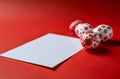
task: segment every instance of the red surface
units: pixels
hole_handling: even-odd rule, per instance
[[[0,79],[120,79],[120,28],[120,24],[119,20],[120,16],[120,11],[119,0],[78,0],[80,1],[74,0],[57,1],[53,0],[34,1],[17,1],[13,0],[15,1],[0,1],[0,53],[3,53],[15,47],[25,43],[29,41],[39,37],[49,32],[65,35],[71,36],[75,35],[70,31],[68,27],[71,22],[77,19],[81,19],[86,21],[93,25],[95,27],[99,24],[103,23],[108,24],[112,26],[114,31],[114,36],[112,40],[113,41],[106,42],[108,43],[101,44],[101,46],[94,50],[89,51],[84,49],[65,62],[60,65],[56,68],[54,69],[50,69],[39,66],[26,63],[10,59],[4,57],[0,57]]]

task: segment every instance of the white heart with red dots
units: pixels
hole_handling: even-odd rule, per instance
[[[81,42],[81,43],[83,46],[84,47],[88,49],[93,49],[97,47],[99,46],[97,45],[99,45],[101,41],[106,41],[110,40],[113,36],[113,32],[112,27],[108,26],[110,25],[103,24],[99,25],[94,29],[93,28],[90,24],[82,22],[81,20],[77,20],[75,21],[70,24],[70,28],[76,35],[77,36],[80,38]]]
[[[113,30],[112,29],[109,25],[103,24],[99,25],[93,30],[93,31],[98,34],[99,38],[103,41],[106,41],[112,38],[113,34]]]

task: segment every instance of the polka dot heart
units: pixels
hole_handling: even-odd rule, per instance
[[[80,20],[77,20],[73,22],[70,24],[70,29],[79,37],[80,37],[81,40],[83,35],[83,34],[89,31],[92,31],[93,29],[93,28],[90,24],[86,23],[84,23],[84,22]]]
[[[111,27],[110,26],[105,24],[100,24],[102,25],[98,25],[93,31],[98,34],[100,39],[102,40],[100,41],[106,41],[111,39],[113,35],[113,31]],[[100,29],[102,30],[99,30]]]
[[[98,36],[97,33],[96,33],[92,31],[88,32],[87,32],[83,34],[83,40],[82,38],[81,43],[85,48],[92,49],[96,48],[99,44],[101,40]]]
[[[94,29],[91,25],[80,20],[77,20],[75,21],[70,24],[70,30],[72,30],[76,35],[77,36],[80,38],[81,43],[83,46],[84,47],[88,49],[93,49],[97,47],[98,47],[98,46],[102,40],[104,42],[110,40],[112,38],[113,34],[112,26],[111,28],[109,25],[103,24],[99,25]]]

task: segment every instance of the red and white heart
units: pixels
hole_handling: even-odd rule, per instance
[[[91,25],[80,20],[77,20],[71,23],[69,28],[73,31],[76,35],[77,36],[80,38],[81,42],[81,43],[83,46],[84,47],[88,49],[93,49],[97,47],[99,46],[97,45],[99,45],[101,41],[106,41],[112,38],[113,34],[113,30],[112,29],[109,25],[103,24],[99,25],[94,29]]]
[[[81,41],[82,46],[88,49],[93,49],[97,47],[98,47],[99,43],[100,45],[101,40],[98,36],[98,34],[92,31],[91,31],[84,33]]]
[[[93,31],[98,34],[98,35],[102,42],[103,41],[107,41],[111,39],[113,35],[113,31],[111,27],[110,26],[105,24],[100,24],[102,25],[98,25]]]
[[[73,22],[70,24],[70,28],[73,32],[74,31],[75,34],[79,37],[80,37],[80,40],[83,35],[85,33],[89,31],[92,31],[93,29],[93,28],[90,24],[86,23],[84,23],[84,22],[80,20],[77,20]]]

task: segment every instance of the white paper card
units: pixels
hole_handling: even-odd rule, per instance
[[[17,60],[21,60],[22,61],[31,63],[44,66],[48,67],[53,68],[65,60],[73,55],[79,51],[83,48],[80,43],[80,40],[76,38],[75,38],[61,35],[49,33],[41,37],[27,43],[11,50],[5,53],[1,54],[1,56],[2,56],[15,59]]]

